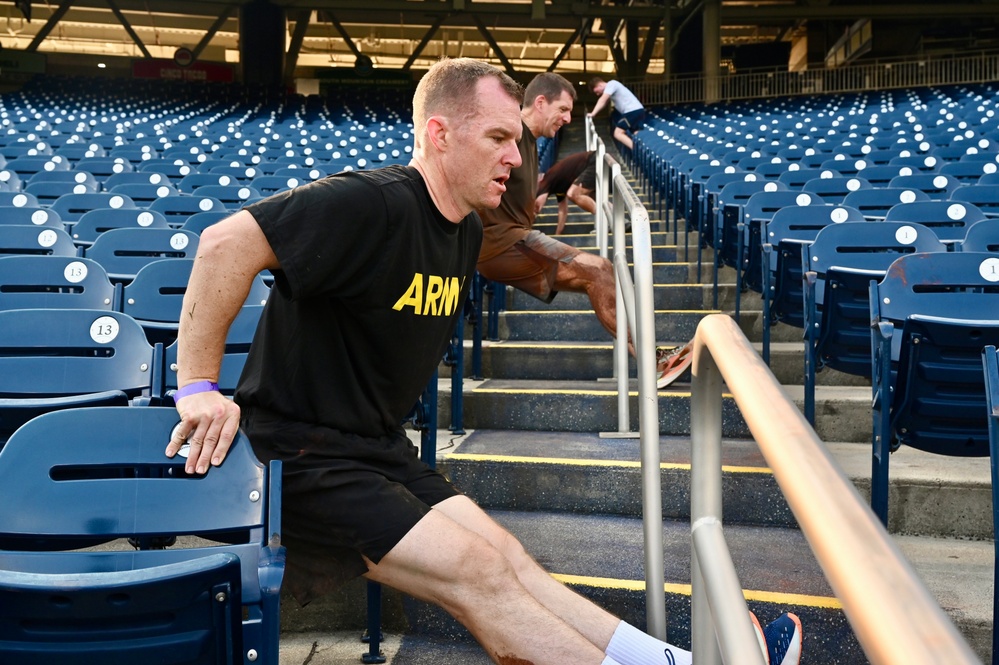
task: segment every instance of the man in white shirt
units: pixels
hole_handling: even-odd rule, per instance
[[[596,76],[589,81],[589,89],[598,96],[598,100],[593,109],[586,115],[593,117],[603,109],[609,102],[613,103],[614,110],[611,117],[614,125],[613,138],[631,150],[633,146],[632,134],[640,129],[645,116],[645,108],[635,95],[621,83],[615,80],[607,82]]]

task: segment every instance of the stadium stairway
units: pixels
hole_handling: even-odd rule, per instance
[[[523,541],[529,551],[558,579],[639,627],[646,627],[638,439],[602,438],[599,433],[617,430],[611,342],[582,295],[563,293],[548,305],[509,289],[498,342],[486,343],[483,354],[484,381],[464,380],[464,436],[439,430],[438,465],[449,477]],[[725,530],[749,606],[765,624],[787,610],[799,614],[805,627],[805,664],[867,663],[852,631],[732,399],[727,398],[723,412]],[[990,659],[993,555],[989,468],[987,459],[940,458],[904,448],[892,460],[890,528],[905,555],[982,659]],[[689,507],[689,377],[659,392],[667,618],[670,642],[689,647],[690,580]],[[429,605],[385,591],[383,628],[394,640],[389,661],[398,665],[483,664],[491,661],[458,623]],[[870,491],[871,387],[852,377],[825,370],[818,375],[816,429],[863,495]],[[696,250],[695,235],[675,244],[654,219],[657,340],[670,347],[690,340],[700,319],[711,312],[711,285],[697,282],[696,262],[683,262],[685,240]],[[282,663],[358,663],[363,646],[358,642],[352,655],[323,660],[298,637],[364,627],[366,585],[358,580],[338,594],[301,609],[288,597],[283,604]],[[771,367],[789,396],[801,406],[803,354],[800,331],[779,324],[774,330]],[[592,217],[570,206],[570,220],[562,240],[596,252]],[[744,293],[740,326],[758,345],[762,331],[759,299]],[[583,149],[582,122],[565,127],[561,155]],[[439,419],[443,428],[450,420],[450,381],[442,365]],[[721,310],[734,308],[734,276],[723,271]],[[539,217],[537,228],[554,234],[556,205],[553,197]],[[654,218],[656,213],[627,167],[623,169]],[[637,430],[637,397],[632,393],[632,430]]]

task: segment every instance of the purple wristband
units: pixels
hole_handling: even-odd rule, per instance
[[[179,389],[174,393],[173,397],[175,404],[181,399],[190,395],[204,392],[219,391],[219,386],[217,383],[205,380],[189,384]]]

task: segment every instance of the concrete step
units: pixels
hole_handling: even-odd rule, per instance
[[[440,461],[440,468],[464,491],[485,507],[507,510],[568,512],[641,516],[640,442],[635,438],[603,438],[594,433],[475,430],[456,440]],[[992,541],[993,533],[990,499],[991,488],[989,462],[983,458],[942,457],[905,447],[891,456],[889,529],[899,534]],[[750,439],[726,439],[723,446],[723,494],[726,524],[793,527],[797,526],[756,443]],[[660,438],[661,477],[664,517],[672,519],[689,519],[689,480],[691,445],[689,437],[667,435]],[[871,468],[871,444],[838,442],[826,444],[834,458],[865,498],[869,499]]]
[[[482,359],[483,378],[506,379],[593,381],[614,377],[613,362],[613,344],[610,340],[602,342],[487,341],[483,342]],[[804,345],[800,342],[776,342],[771,345],[771,370],[781,384],[803,384],[804,358]],[[817,385],[861,386],[870,388],[870,380],[829,369],[824,369],[816,374]],[[466,335],[464,375],[471,378],[472,356],[471,342]],[[439,371],[442,378],[451,377],[451,367],[441,364]],[[634,359],[629,359],[629,376],[637,377]],[[756,344],[759,351],[762,345]]]
[[[488,512],[522,541],[529,552],[560,581],[636,626],[646,625],[642,521],[635,518],[543,512],[493,511]],[[799,530],[727,524],[725,532],[749,607],[766,623],[784,611],[794,611],[802,620],[805,632],[804,665],[860,664],[867,661]],[[974,649],[986,659],[990,649],[992,550],[991,543],[901,536],[896,540],[908,559]],[[393,663],[489,663],[464,629],[440,610],[386,589],[383,596],[385,630],[407,633],[393,658]],[[689,648],[690,557],[689,524],[683,521],[663,521],[665,589],[669,641]],[[364,586],[355,582],[339,594],[323,598],[302,609],[283,602],[284,634],[322,631],[332,615],[338,617],[340,630],[349,625],[361,628],[364,618]]]
[[[591,432],[616,432],[618,428],[616,385],[611,382],[506,380],[490,379],[480,382],[465,381],[463,418],[465,429],[486,429]],[[871,393],[869,388],[858,386],[816,386],[816,430],[822,440],[861,443],[870,442],[871,424]],[[678,382],[658,393],[660,434],[689,435],[690,401],[689,383]],[[748,430],[734,400],[729,396],[723,399],[722,427],[724,436],[746,438]],[[440,381],[438,419],[442,424],[451,422],[450,380]],[[632,380],[629,393],[630,425],[625,430],[638,431],[637,387]],[[803,404],[803,387],[791,385],[783,388],[800,409]]]

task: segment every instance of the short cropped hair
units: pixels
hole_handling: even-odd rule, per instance
[[[434,115],[439,114],[460,120],[473,116],[479,111],[476,87],[480,79],[491,76],[497,79],[506,93],[520,105],[523,98],[523,90],[521,86],[501,70],[487,63],[469,58],[443,58],[430,68],[417,85],[413,100],[413,118],[417,142],[429,118]]]
[[[549,72],[538,75],[528,84],[524,93],[524,102],[531,105],[538,96],[543,96],[547,102],[551,103],[560,97],[563,92],[567,92],[572,100],[576,100],[577,94],[572,84],[561,75]]]
[[[606,83],[603,79],[597,76],[590,78],[588,83],[588,87],[592,92],[598,83]]]

